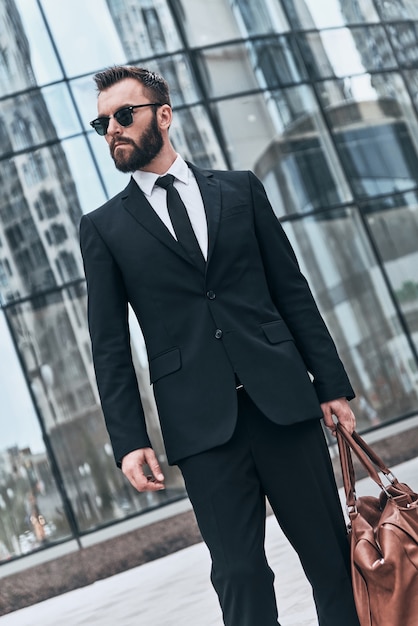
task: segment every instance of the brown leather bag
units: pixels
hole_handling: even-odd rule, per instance
[[[349,521],[348,528],[351,551],[351,562],[354,596],[361,626],[418,626],[418,495],[407,485],[400,483],[377,455],[355,431],[351,436],[345,428],[337,424],[337,435]],[[372,479],[381,488],[380,497],[368,496],[357,497],[355,491],[355,475],[351,451],[353,451]]]

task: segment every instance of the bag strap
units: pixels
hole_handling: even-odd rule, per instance
[[[355,474],[350,448],[338,429],[337,430],[337,440],[341,465],[344,489],[346,497],[347,510],[349,514],[357,511],[356,510]]]
[[[354,432],[352,435],[338,422],[336,429],[340,452],[341,457],[341,446],[340,441],[344,442],[346,450],[343,449],[343,455],[349,457],[347,468],[349,473],[348,479],[354,481],[354,470],[352,466],[351,449],[355,454],[368,473],[371,478],[382,490],[387,491],[380,477],[376,467],[382,472],[393,485],[398,484],[398,481],[389,468],[385,465],[383,461],[361,437],[358,433]],[[351,461],[351,471],[350,468],[350,459]]]

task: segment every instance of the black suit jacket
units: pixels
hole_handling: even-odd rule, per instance
[[[200,188],[207,216],[209,244],[206,272],[198,269],[162,223],[133,179],[124,190],[101,207],[81,219],[80,234],[88,288],[88,313],[95,369],[102,406],[117,462],[130,451],[150,445],[131,356],[127,314],[128,302],[132,306],[144,335],[153,387],[169,463],[226,442],[234,430],[237,414],[237,403],[234,372],[238,375],[252,399],[269,419],[282,425],[321,417],[320,402],[344,396],[353,398],[353,392],[343,366],[282,228],[273,212],[261,183],[251,172],[205,171],[191,166]]]

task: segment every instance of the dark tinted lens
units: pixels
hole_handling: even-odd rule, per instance
[[[103,136],[106,134],[109,123],[109,118],[104,117],[102,118],[98,118],[92,121],[91,125],[96,131],[99,135]]]
[[[114,114],[114,117],[118,123],[122,126],[129,126],[133,121],[133,116],[132,109],[130,108],[123,108],[119,110]]]

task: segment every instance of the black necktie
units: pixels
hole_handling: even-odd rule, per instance
[[[178,241],[191,258],[200,269],[204,270],[205,264],[205,260],[193,229],[185,206],[178,192],[173,185],[175,177],[171,174],[166,175],[158,178],[155,184],[167,190],[167,206],[169,215]]]

